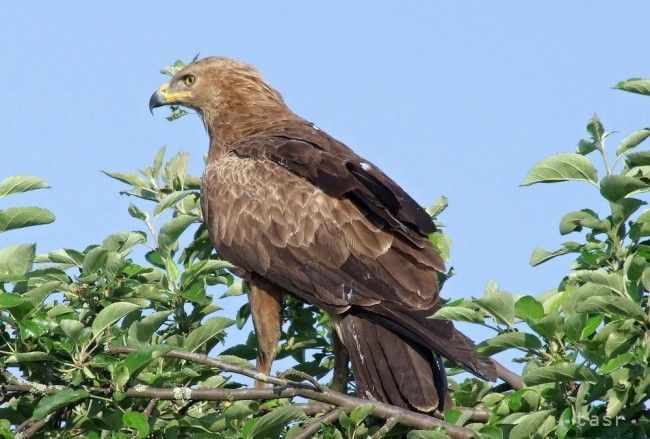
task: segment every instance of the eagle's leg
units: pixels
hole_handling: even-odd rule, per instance
[[[253,277],[249,283],[249,290],[248,295],[251,308],[251,312],[258,342],[257,361],[256,363],[257,369],[266,374],[270,372],[273,361],[276,355],[281,334],[282,317],[281,308],[282,292],[273,285],[257,277]],[[256,379],[256,387],[262,388],[267,385],[262,381]]]
[[[347,393],[347,382],[349,374],[349,355],[347,349],[343,343],[337,330],[332,330],[331,334],[334,357],[334,362],[333,377],[331,386],[333,390],[343,393]]]

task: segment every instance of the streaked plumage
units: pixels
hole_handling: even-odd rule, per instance
[[[260,346],[258,366],[267,371],[274,355],[279,335],[279,297],[284,291],[328,311],[336,322],[340,337],[350,353],[360,393],[395,405],[427,412],[442,404],[447,385],[439,354],[483,378],[495,379],[494,363],[476,354],[470,341],[452,327],[450,322],[427,319],[438,307],[438,273],[445,269],[442,259],[426,237],[436,229],[424,209],[374,165],[293,112],[253,68],[227,58],[210,58],[195,62],[181,70],[166,87],[152,97],[153,106],[172,103],[196,108],[201,114],[211,139],[208,161],[203,180],[202,207],[209,233],[220,255],[244,270],[253,288],[250,298]],[[191,86],[186,84],[188,75],[195,77]]]

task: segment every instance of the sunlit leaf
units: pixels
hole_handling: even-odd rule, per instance
[[[475,301],[479,305],[492,316],[493,316],[498,323],[511,325],[515,314],[515,303],[512,295],[498,290],[498,286],[493,282],[489,282],[485,289],[484,296]]]
[[[584,366],[572,363],[561,363],[539,367],[530,362],[524,369],[524,372],[522,377],[525,383],[530,386],[533,385],[566,381],[583,380],[595,382],[598,376],[590,369]]]
[[[630,150],[636,147],[650,136],[650,128],[643,128],[645,129],[638,130],[632,133],[624,139],[622,141],[616,152],[618,158]]]
[[[510,348],[538,349],[542,347],[540,340],[534,335],[522,332],[506,332],[508,333],[503,333],[482,342],[477,348],[480,353],[487,356],[490,356],[494,354]]]
[[[601,180],[600,189],[601,194],[608,200],[614,202],[635,193],[650,191],[650,183],[644,181],[640,179],[626,176],[616,175],[607,175]]]
[[[4,281],[13,280],[19,278],[29,271],[31,270],[35,255],[35,244],[23,244],[20,245],[2,248],[0,250],[0,282]]]
[[[5,231],[50,223],[55,220],[54,214],[47,209],[36,207],[12,207],[4,210],[0,210],[0,233]]]
[[[643,309],[629,298],[616,296],[598,296],[588,298],[576,308],[579,312],[592,313],[605,313],[611,315],[625,317],[631,317],[640,320],[644,320],[645,316]]]
[[[0,198],[4,198],[8,195],[20,193],[49,187],[46,181],[37,176],[26,176],[18,175],[8,177],[1,181],[0,182]]]
[[[149,434],[150,428],[148,423],[146,419],[141,413],[129,410],[124,412],[122,416],[122,420],[125,426],[131,428],[135,429],[139,438],[146,438]]]
[[[186,338],[185,345],[185,349],[190,352],[195,352],[211,340],[220,336],[225,328],[235,323],[235,321],[224,317],[212,317],[204,322],[201,326],[193,330]]]
[[[650,79],[636,78],[632,78],[622,81],[621,81],[614,86],[614,88],[630,92],[635,93],[646,95],[650,95]]]
[[[141,307],[140,306],[129,302],[117,302],[109,305],[98,313],[92,323],[92,331],[94,336],[96,337],[107,328],[115,323],[127,314]]]
[[[580,154],[570,153],[562,153],[543,159],[535,164],[523,181],[521,185],[526,186],[538,183],[548,183],[572,180],[596,183],[597,179],[597,172],[590,160]]]

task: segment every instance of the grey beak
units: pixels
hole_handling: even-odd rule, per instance
[[[155,91],[152,95],[149,101],[149,108],[151,113],[153,114],[153,109],[159,107],[166,105],[165,101],[162,95],[161,95],[159,91]]]

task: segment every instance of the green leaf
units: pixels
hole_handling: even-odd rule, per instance
[[[522,377],[525,383],[529,386],[540,384],[568,381],[582,380],[592,382],[596,382],[597,376],[592,370],[584,366],[572,363],[560,363],[547,366],[537,366],[533,363],[529,363],[524,369]]]
[[[370,415],[374,409],[374,405],[370,403],[366,404],[362,404],[351,411],[349,415],[350,419],[358,425],[362,423],[368,415]]]
[[[304,418],[305,416],[302,410],[294,406],[282,406],[273,410],[260,418],[250,432],[249,439],[269,439],[278,438],[285,424],[291,421]]]
[[[122,362],[128,369],[130,376],[135,376],[152,361],[170,351],[173,347],[165,345],[157,345],[153,346],[146,346],[136,351],[129,353]]]
[[[44,282],[22,294],[22,297],[26,299],[31,301],[34,306],[38,306],[42,304],[45,299],[54,292],[62,288],[62,283],[59,281],[48,281]]]
[[[235,321],[224,317],[213,317],[208,319],[199,327],[190,332],[186,338],[184,346],[188,352],[194,352],[198,350],[209,341],[222,335],[223,330],[227,327],[235,323]]]
[[[183,191],[173,192],[165,196],[156,206],[154,210],[154,215],[157,216],[159,215],[168,208],[174,205],[189,195],[197,193],[191,190],[185,190]]]
[[[35,256],[35,244],[24,244],[20,245],[8,247],[0,249],[0,282],[8,281],[17,279],[21,277],[31,270]]]
[[[143,179],[139,176],[135,174],[131,173],[119,172],[115,172],[101,171],[105,174],[110,177],[122,182],[133,186],[139,188],[144,188],[151,189],[151,185],[150,185]]]
[[[627,352],[612,358],[600,367],[599,372],[602,374],[608,374],[615,370],[628,364],[635,358],[632,352]]]
[[[171,311],[158,311],[146,316],[138,321],[131,324],[128,331],[128,341],[130,345],[142,346],[150,343],[151,338],[158,329],[167,319],[167,318],[171,313]]]
[[[511,325],[515,314],[515,306],[514,299],[512,295],[498,290],[496,282],[490,281],[486,287],[483,297],[475,301],[487,312],[487,313],[494,317],[497,322],[503,324]]]
[[[570,279],[583,283],[591,283],[604,286],[613,292],[619,295],[626,295],[625,281],[621,273],[609,273],[603,268],[596,270],[582,270],[574,272],[570,275]]]
[[[123,255],[127,254],[129,250],[135,246],[146,242],[146,234],[139,231],[131,231],[127,232],[116,233],[109,236],[103,241],[102,246],[107,250],[121,253]]]
[[[38,351],[33,351],[31,352],[17,352],[13,354],[8,356],[4,361],[8,364],[19,363],[38,362],[51,361],[55,358],[46,352]]]
[[[549,252],[540,247],[536,247],[533,251],[530,258],[529,262],[531,266],[536,266],[556,257],[570,253],[575,253],[579,252],[582,247],[580,244],[573,242],[567,242],[563,244],[562,248],[552,252]]]
[[[449,236],[439,231],[429,234],[428,238],[431,243],[439,252],[444,261],[446,262],[449,260],[450,256],[451,240]]]
[[[650,209],[646,209],[632,224],[630,227],[630,236],[633,240],[638,241],[641,237],[645,237],[650,236]]]
[[[159,177],[164,157],[166,151],[166,147],[164,146],[159,149],[159,150],[156,154],[153,165],[152,170],[152,176],[155,180]]]
[[[607,175],[601,180],[600,189],[601,194],[608,200],[614,202],[626,197],[629,195],[650,190],[650,185],[640,179],[632,177],[617,175]]]
[[[433,218],[437,218],[448,206],[448,199],[444,196],[440,196],[430,207],[426,209],[427,213]]]
[[[477,348],[478,352],[484,355],[489,356],[505,350],[511,348],[539,349],[542,345],[539,339],[534,335],[522,332],[510,332],[506,333],[502,333],[479,344]]]
[[[0,309],[14,308],[26,302],[26,300],[22,296],[18,294],[8,293],[0,293]]]
[[[117,302],[109,305],[100,312],[92,322],[92,334],[96,337],[109,327],[115,323],[127,314],[135,310],[140,308],[140,306],[130,302]]]
[[[45,188],[49,188],[49,187],[46,181],[36,176],[11,176],[6,178],[0,182],[0,198],[3,198],[9,195],[19,193]]]
[[[614,86],[615,89],[646,95],[650,95],[650,79],[636,78],[632,78],[622,81],[621,81]]]
[[[596,144],[600,144],[603,138],[605,131],[601,121],[597,114],[594,114],[587,124],[586,128],[592,139]]]
[[[577,154],[586,155],[594,151],[598,148],[597,144],[592,141],[584,140],[586,139],[581,139],[578,143],[576,149]]]
[[[127,384],[131,377],[130,373],[127,366],[122,363],[119,363],[110,368],[111,372],[111,378],[113,386],[117,389],[121,391],[126,384]]]
[[[53,222],[55,218],[52,212],[47,209],[36,207],[14,207],[0,211],[0,233],[5,231],[38,225],[47,224]]]
[[[418,430],[410,430],[406,436],[406,439],[448,439],[451,437],[446,434],[442,432],[438,431]]]
[[[537,301],[534,297],[530,296],[522,296],[515,304],[515,313],[516,317],[520,318],[525,321],[534,320],[538,320],[544,317],[544,309],[542,304]]]
[[[163,254],[168,254],[182,233],[192,224],[197,221],[196,217],[188,215],[179,215],[170,221],[162,226],[159,233],[158,242],[159,252]]]
[[[61,321],[59,325],[65,334],[74,342],[76,342],[81,332],[85,327],[82,323],[76,320],[66,319]]]
[[[136,205],[132,203],[130,203],[128,209],[128,214],[134,218],[139,219],[143,221],[147,221],[149,218],[149,214],[146,212],[142,210]]]
[[[531,185],[537,183],[548,183],[566,181],[572,180],[596,183],[597,179],[597,172],[590,160],[582,155],[573,153],[562,153],[544,159],[535,164],[521,184],[525,186]]]
[[[552,410],[543,410],[534,413],[528,414],[517,419],[516,424],[509,434],[509,439],[527,439],[539,437],[547,437],[546,435],[540,436],[537,434],[539,429],[543,426],[548,417],[552,417]]]
[[[637,167],[641,167],[645,166],[650,165],[650,151],[641,151],[627,154],[625,157],[625,163],[627,168],[631,169]]]
[[[122,420],[125,426],[132,428],[136,430],[139,438],[146,438],[149,434],[150,428],[148,423],[146,419],[143,414],[129,410],[123,413]]]
[[[578,305],[577,310],[579,312],[592,313],[604,313],[617,316],[634,318],[640,321],[645,321],[645,315],[643,309],[629,298],[617,296],[597,296],[587,298],[583,303]]]
[[[87,391],[81,389],[75,390],[67,388],[57,392],[53,395],[43,397],[39,402],[32,415],[32,419],[36,421],[43,419],[49,414],[53,412],[69,405],[75,402],[88,398],[91,394]]]
[[[624,139],[622,141],[616,152],[618,158],[620,157],[630,150],[634,148],[647,139],[650,135],[650,128],[645,128],[640,130],[639,130],[632,133]]]
[[[84,275],[92,274],[105,267],[108,255],[108,251],[101,247],[95,247],[87,252],[84,258],[82,269]]]
[[[227,289],[222,296],[222,297],[238,296],[243,294],[247,291],[244,287],[244,285],[242,281],[234,281]]]
[[[612,212],[612,216],[614,227],[617,227],[629,218],[633,214],[642,206],[648,204],[641,200],[633,198],[623,198],[615,202],[610,202]]]
[[[582,331],[582,338],[586,338],[593,334],[596,330],[602,323],[605,317],[601,315],[597,315],[588,319]]]
[[[483,323],[485,319],[482,313],[474,309],[461,305],[453,306],[445,305],[436,312],[431,318],[441,319],[455,321],[465,321],[475,323]]]
[[[68,249],[61,248],[46,254],[37,256],[35,262],[41,263],[48,262],[75,265],[80,267],[83,265],[84,255],[76,250]]]
[[[170,66],[165,67],[160,70],[160,73],[169,76],[173,76],[185,66],[185,64],[182,60],[178,59]],[[164,152],[164,147],[160,149]],[[160,150],[159,153],[160,155]]]
[[[560,234],[563,235],[576,231],[581,231],[582,227],[592,228],[595,231],[605,231],[609,230],[610,226],[609,222],[604,220],[600,220],[596,214],[596,213],[588,209],[584,209],[580,211],[568,212],[561,220],[559,226]]]

